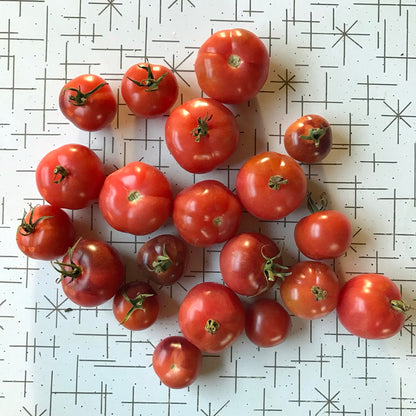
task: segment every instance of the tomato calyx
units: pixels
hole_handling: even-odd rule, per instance
[[[276,190],[280,189],[281,185],[287,184],[289,183],[288,179],[286,179],[279,175],[274,175],[269,178],[268,185],[271,189]]]
[[[159,87],[159,85],[163,79],[167,74],[167,72],[163,74],[157,79],[155,79],[149,63],[145,64],[147,65],[138,65],[139,68],[144,69],[147,71],[147,77],[139,81],[133,79],[129,77],[128,78],[129,80],[139,87],[144,87],[146,92],[150,92],[157,91]]]
[[[241,62],[242,61],[240,56],[235,54],[233,54],[228,57],[228,63],[231,67],[236,68],[237,68],[240,66]]]
[[[311,192],[308,192],[307,197],[307,206],[310,212],[313,213],[323,211],[327,210],[328,204],[327,194],[324,192],[320,195],[320,199],[317,201],[312,200]]]
[[[318,128],[310,128],[307,135],[300,135],[299,137],[306,140],[310,140],[314,142],[315,147],[318,147],[320,139],[324,136],[328,128],[329,127],[322,126],[322,125]]]
[[[125,300],[132,305],[122,321],[119,323],[121,324],[125,323],[131,316],[136,310],[144,310],[143,304],[148,297],[151,297],[155,295],[153,294],[147,294],[138,292],[134,298],[130,298],[127,294],[125,290],[123,288],[122,293],[122,295]]]
[[[205,330],[209,333],[213,335],[219,330],[220,326],[220,325],[216,320],[212,319],[208,319],[205,325]]]
[[[76,247],[80,241],[81,241],[82,237],[75,242],[74,246],[68,248],[68,254],[69,262],[65,263],[57,261],[51,262],[53,268],[60,273],[60,277],[56,278],[56,283],[61,283],[65,278],[69,277],[70,279],[68,283],[69,284],[71,283],[82,274],[82,270],[81,266],[73,262],[73,254]]]
[[[134,202],[140,199],[141,197],[141,193],[135,190],[134,191],[130,191],[127,197],[128,201],[133,202]]]
[[[83,93],[81,90],[81,86],[78,86],[78,88],[72,87],[68,87],[63,89],[62,94],[64,94],[67,90],[72,91],[73,91],[77,94],[73,95],[70,95],[68,98],[69,102],[75,106],[82,106],[86,104],[89,97],[94,93],[109,83],[105,82],[98,85],[87,93]]]
[[[62,182],[69,174],[69,171],[62,166],[61,165],[57,165],[54,169],[53,174],[54,172],[54,179],[53,183],[58,184]]]
[[[37,206],[36,205],[33,209],[31,206],[31,210],[28,222],[25,220],[27,213],[25,209],[22,217],[20,225],[18,227],[18,232],[23,236],[27,236],[31,234],[35,231],[36,227],[37,224],[41,221],[48,218],[52,218],[52,216],[43,216],[39,218],[34,222],[33,221],[33,217],[35,210]]]
[[[146,263],[146,267],[150,272],[154,272],[158,274],[162,273],[167,271],[172,264],[172,260],[169,256],[166,251],[166,246],[167,245],[163,244],[163,251],[162,255],[157,255],[156,260],[152,262],[152,267],[149,267]]]
[[[204,118],[198,117],[198,124],[191,132],[192,136],[195,137],[195,142],[199,142],[201,138],[207,136],[208,134],[209,129],[208,122],[212,119],[213,115],[208,116],[208,113]]]
[[[263,266],[263,273],[266,279],[267,283],[271,282],[275,282],[277,278],[284,280],[284,278],[290,275],[290,272],[282,272],[277,270],[287,270],[289,267],[274,262],[276,259],[281,257],[281,251],[275,256],[270,258],[270,257],[265,256],[263,252],[263,247],[260,252],[265,260],[266,260]]]
[[[390,301],[390,304],[393,309],[399,312],[404,314],[405,313],[411,309],[411,306],[406,303],[403,300],[397,299]]]
[[[328,294],[326,290],[318,286],[315,286],[315,285],[311,287],[311,291],[314,296],[316,301],[320,301],[326,299]]]

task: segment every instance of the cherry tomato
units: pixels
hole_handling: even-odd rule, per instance
[[[177,281],[183,276],[189,261],[189,252],[188,247],[182,239],[174,235],[168,234],[163,234],[152,238],[142,245],[137,254],[137,261],[141,273],[155,282],[161,285],[171,285]]]
[[[402,299],[400,291],[396,284],[392,280],[385,276],[378,274],[369,273],[355,276],[346,282],[340,293],[337,308],[338,317],[342,325],[352,334],[365,339],[382,339],[392,337],[402,329],[406,318],[406,312],[411,308]]]
[[[135,235],[144,235],[153,232],[162,226],[169,217],[172,210],[173,197],[170,184],[164,174],[155,167],[143,162],[137,161],[130,163],[107,176],[99,196],[99,207],[104,218],[114,229]]]
[[[76,234],[74,225],[68,214],[58,207],[49,205],[41,205],[33,207],[27,214],[25,210],[21,223],[18,227],[16,235],[17,244],[20,250],[28,257],[41,260],[53,260],[64,255],[67,251],[75,242],[76,238]]]
[[[203,43],[198,52],[195,62],[195,72],[199,86],[208,96],[224,103],[236,104],[244,102],[254,97],[261,89],[267,80],[269,68],[269,54],[264,44],[257,35],[245,29],[238,28],[222,30],[213,34]]]
[[[165,124],[165,141],[169,151],[182,168],[190,172],[199,174],[211,171],[230,157],[237,148],[239,137],[239,128],[232,112],[216,100],[204,98],[196,98],[183,104],[172,111]]]
[[[61,262],[55,261],[52,266],[62,275],[57,281],[61,282],[64,293],[71,301],[78,305],[86,307],[93,307],[98,306],[111,299],[119,289],[124,280],[124,266],[118,253],[113,247],[99,240],[79,239],[63,258]]]
[[[110,86],[104,79],[97,75],[91,74],[85,74],[76,77],[64,85],[59,96],[59,106],[64,116],[80,129],[88,131],[94,131],[102,129],[112,122],[116,114],[117,104]]]
[[[291,319],[289,314],[282,305],[272,299],[262,298],[256,300],[247,307],[246,310],[245,331],[248,338],[256,345],[260,347],[273,347],[283,342],[287,337],[291,328]]]
[[[265,220],[277,220],[286,216],[297,208],[304,199],[307,188],[307,184],[306,177],[301,167],[294,159],[289,156],[275,152],[270,151],[261,153],[250,158],[245,162],[237,174],[236,183],[236,188],[237,194],[242,204],[249,213],[258,218]]]
[[[326,316],[336,308],[338,297],[340,290],[340,285],[337,274],[325,263],[314,261],[305,261],[294,264],[289,270],[289,274],[285,277],[280,286],[280,292],[283,303],[290,312],[297,317],[310,320],[320,318]]]
[[[241,220],[241,206],[238,200],[234,194],[220,182],[215,180],[205,180],[189,186],[182,190],[175,198],[172,217],[175,225],[179,233],[185,241],[194,246],[205,247],[224,242],[236,234]]]
[[[38,190],[44,199],[50,204],[61,208],[74,209],[79,209],[87,207],[97,200],[102,186],[105,179],[104,165],[95,153],[88,147],[78,144],[66,144],[47,153],[40,161],[36,170],[36,182]]]
[[[210,353],[215,353],[220,352],[231,346],[238,338],[244,330],[245,320],[245,312],[244,307],[240,299],[231,289],[224,285],[213,282],[204,282],[196,285],[187,293],[179,308],[178,320],[180,329],[185,337],[202,351]]]
[[[142,330],[150,327],[157,319],[160,307],[157,293],[154,290],[151,285],[144,281],[133,281],[128,283],[123,284],[113,298],[113,313],[118,322],[126,328],[130,330]]]
[[[146,62],[133,65],[127,70],[122,79],[121,84],[121,93],[128,107],[135,115],[140,117],[149,118],[161,115],[167,112],[173,105],[177,99],[179,90],[176,78],[172,71],[166,67],[161,65],[151,64]]]
[[[174,389],[180,389],[191,385],[199,375],[202,363],[202,355],[199,349],[185,338],[181,336],[170,336],[162,340],[156,347],[153,353],[152,359],[153,369],[162,382],[167,386]]]
[[[281,274],[283,266],[279,265],[280,255],[280,251],[276,244],[268,237],[259,233],[249,233],[241,233],[233,237],[225,243],[220,253],[220,271],[225,284],[238,294],[248,296],[255,296],[268,290],[273,286],[276,280]]]
[[[332,130],[330,125],[327,120],[320,116],[315,114],[311,114],[303,116],[298,119],[287,128],[284,135],[284,145],[288,154],[299,162],[310,163],[320,162],[327,156],[331,149],[332,145]]]

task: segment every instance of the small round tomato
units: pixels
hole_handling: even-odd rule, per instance
[[[64,255],[67,251],[75,242],[76,236],[74,224],[66,212],[56,206],[46,205],[34,206],[27,214],[25,210],[21,223],[18,227],[16,235],[17,244],[20,250],[28,257],[41,260],[53,260]]]
[[[327,156],[331,149],[332,145],[332,130],[328,121],[319,115],[313,114],[303,116],[298,119],[287,128],[284,135],[284,145],[288,154],[299,162],[310,163],[320,162]]]
[[[59,98],[59,106],[64,116],[80,129],[88,131],[94,131],[102,129],[112,122],[116,114],[117,104],[110,86],[104,79],[97,75],[91,74],[85,74],[76,77],[65,84],[60,93]]]
[[[168,234],[163,234],[152,238],[142,245],[137,254],[137,262],[140,270],[143,274],[162,286],[167,285],[171,285],[180,279],[183,275],[188,264],[189,258],[189,252],[188,247],[182,239],[174,235]]]
[[[236,188],[237,194],[242,204],[250,214],[258,218],[265,220],[277,220],[286,216],[297,208],[304,199],[306,194],[307,186],[306,176],[299,164],[290,156],[271,151],[261,153],[250,158],[245,162],[237,174],[236,183]]]
[[[245,331],[248,338],[256,345],[260,347],[273,347],[283,342],[287,337],[291,328],[291,319],[289,313],[284,309],[285,308],[273,299],[262,298],[256,300],[247,307],[246,310]]]
[[[342,325],[352,334],[365,339],[382,339],[392,337],[402,329],[406,318],[406,312],[411,308],[402,299],[400,291],[396,284],[392,280],[385,276],[378,274],[369,273],[355,276],[346,282],[342,288],[339,297],[337,308],[338,317]]]
[[[238,200],[234,194],[220,182],[215,180],[205,180],[189,186],[182,190],[175,198],[172,215],[174,223],[179,233],[185,241],[194,246],[205,247],[224,242],[236,234],[241,220],[241,206]]]
[[[202,364],[202,355],[199,349],[185,338],[181,336],[170,336],[162,340],[156,347],[153,353],[152,360],[153,369],[163,384],[174,389],[180,389],[191,385],[199,375]]]
[[[64,293],[71,301],[78,305],[86,307],[93,307],[98,306],[111,299],[116,293],[122,285],[124,277],[124,266],[120,256],[116,250],[111,246],[99,240],[79,239],[63,258],[61,262],[56,261],[52,263],[53,267],[62,275],[56,282],[61,282]]]
[[[154,166],[138,161],[130,163],[107,176],[99,196],[99,207],[104,218],[114,229],[135,235],[144,235],[155,231],[163,225],[170,216],[172,209],[173,197],[170,183],[164,174]]]
[[[165,124],[165,141],[169,151],[182,168],[190,172],[199,174],[211,171],[230,157],[237,148],[239,137],[239,128],[232,112],[216,100],[203,98],[196,98],[183,104],[172,111]]]
[[[291,313],[297,317],[310,320],[320,318],[326,316],[336,308],[338,297],[340,290],[340,285],[337,274],[325,263],[313,261],[306,261],[297,263],[290,268],[289,272],[280,285],[280,291],[282,302]]]
[[[195,62],[195,72],[199,86],[208,96],[224,103],[236,104],[244,102],[254,97],[261,89],[267,80],[269,68],[269,54],[264,44],[258,36],[245,29],[237,28],[222,30],[213,34],[203,43],[198,52]]]
[[[135,115],[140,117],[149,118],[161,115],[167,112],[173,105],[177,99],[179,90],[176,78],[172,71],[166,67],[161,65],[151,64],[146,62],[133,65],[127,70],[122,79],[121,84],[121,93],[128,107]]]
[[[280,255],[280,251],[277,245],[268,237],[260,233],[246,233],[238,234],[226,242],[220,252],[220,271],[225,284],[238,294],[246,296],[256,296],[270,289],[281,274],[283,266],[279,264]]]
[[[53,150],[46,154],[40,161],[36,169],[36,184],[39,191],[43,198],[50,204],[61,208],[74,209],[79,209],[87,207],[97,200],[102,186],[105,179],[105,173],[103,164],[94,151],[84,145],[76,144],[67,144]]]
[[[130,330],[142,330],[150,327],[157,319],[160,307],[157,293],[154,290],[151,285],[144,281],[133,281],[128,283],[123,284],[114,297],[112,309],[116,319],[121,325]]]
[[[222,351],[231,346],[243,332],[245,323],[245,312],[244,307],[240,299],[231,289],[224,285],[213,282],[204,282],[196,285],[187,293],[179,308],[178,320],[180,329],[185,337],[202,351],[210,353],[217,353]]]

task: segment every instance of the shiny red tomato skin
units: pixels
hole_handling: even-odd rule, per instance
[[[202,364],[202,355],[199,349],[185,338],[181,336],[169,336],[161,341],[156,347],[153,353],[152,360],[153,369],[163,384],[173,389],[179,389],[184,388],[192,384],[199,375]]]
[[[160,308],[159,299],[158,295],[149,283],[137,280],[123,284],[113,298],[113,303],[112,308],[114,316],[119,323],[126,328],[134,331],[147,329],[154,324],[158,316]],[[145,295],[140,308],[135,309],[126,321],[125,319],[133,305],[123,297],[123,291],[130,299],[134,299],[140,295]]]
[[[136,116],[146,118],[153,118],[165,114],[173,106],[177,99],[179,90],[178,84],[175,76],[170,69],[162,65],[144,63],[140,63],[132,66],[127,70],[122,79],[121,84],[121,93],[128,107]],[[146,85],[146,80],[148,77],[147,69],[149,65],[155,81],[163,77],[154,89],[150,86]],[[143,83],[143,86],[136,85],[132,80]]]
[[[309,320],[321,318],[332,312],[336,307],[340,289],[340,283],[337,274],[325,263],[314,261],[305,261],[294,264],[288,271],[289,275],[284,278],[280,285],[280,294],[284,305],[292,314],[300,318]],[[326,292],[325,296],[322,291]]]
[[[120,256],[116,250],[111,246],[101,241],[97,240],[82,239],[76,243],[75,247],[72,254],[72,261],[80,270],[79,276],[73,279],[68,276],[62,279],[61,283],[64,293],[71,301],[80,306],[87,307],[93,307],[101,305],[112,298],[117,292],[124,280],[124,266]],[[63,265],[71,263],[71,259],[68,253],[62,260]],[[69,270],[68,266],[63,268]]]
[[[172,216],[174,224],[182,238],[190,244],[199,247],[206,247],[224,242],[236,234],[241,220],[241,206],[238,200],[234,194],[220,182],[216,180],[203,180],[187,187],[178,193],[174,201],[173,213]]]
[[[299,164],[292,157],[277,152],[269,151],[250,157],[243,165],[238,172],[236,180],[236,188],[237,194],[244,208],[252,215],[263,220],[277,220],[286,216],[296,209],[305,198],[307,187],[307,182],[305,174]],[[288,182],[276,186],[279,177]]]
[[[312,114],[302,116],[298,119],[287,128],[284,135],[284,145],[288,154],[299,162],[308,163],[316,163],[322,161],[329,153],[332,147],[332,130],[328,121],[319,115]]]
[[[225,284],[238,294],[245,296],[256,296],[269,290],[275,283],[274,276],[266,277],[264,271],[266,262],[272,258],[270,268],[274,264],[279,265],[279,258],[280,251],[276,244],[268,237],[260,233],[249,233],[245,232],[236,235],[226,242],[220,252],[220,271]]]
[[[239,128],[234,115],[230,110],[218,101],[207,98],[195,98],[175,108],[168,117],[165,126],[165,141],[168,149],[180,166],[189,172],[198,174],[210,172],[229,158],[237,148],[239,139]]]
[[[71,246],[75,243],[76,233],[74,225],[71,219],[66,212],[56,206],[46,205],[40,205],[32,208],[24,217],[24,223],[19,225],[16,235],[17,244],[20,250],[27,256],[34,259],[43,260],[53,260],[64,255]]]
[[[245,332],[250,341],[259,347],[264,348],[274,347],[286,340],[290,332],[292,325],[290,315],[281,304],[272,299],[264,298],[259,298],[246,307]]]
[[[195,72],[199,86],[208,96],[224,103],[235,104],[242,103],[254,97],[261,89],[267,80],[269,68],[269,55],[265,46],[258,36],[245,29],[236,28],[219,31],[210,36],[200,47],[195,62]]]
[[[65,117],[71,121],[75,126],[82,130],[89,131],[96,131],[102,129],[111,123],[116,115],[117,105],[114,95],[110,87],[102,77],[94,74],[83,74],[69,81],[61,90],[59,97],[59,105],[61,110]],[[105,84],[87,97],[84,105],[75,105],[69,97],[77,94],[68,88],[80,89],[85,95],[101,84]]]
[[[344,214],[335,210],[326,210],[313,213],[301,219],[296,225],[294,231],[294,238],[297,246],[303,255],[311,259],[318,260],[338,258],[346,253],[352,241],[352,227],[349,218]]]
[[[154,232],[166,222],[172,211],[173,196],[169,181],[163,173],[155,167],[144,162],[136,161],[130,163],[107,176],[99,196],[99,208],[105,220],[116,230],[136,235],[145,235]]]
[[[352,334],[365,339],[383,339],[392,337],[402,329],[406,318],[406,314],[393,308],[390,301],[402,299],[400,291],[396,284],[389,278],[379,274],[369,273],[355,276],[345,283],[340,293],[337,308],[337,312],[339,320],[344,327]]]
[[[204,282],[196,285],[187,293],[181,304],[179,309],[178,320],[180,329],[185,337],[202,351],[210,353],[217,353],[223,351],[232,345],[238,338],[244,330],[245,320],[245,312],[244,307],[240,299],[231,289],[224,285],[213,282]],[[206,326],[212,331],[207,330]]]
[[[87,207],[97,200],[105,179],[104,165],[95,153],[89,148],[80,144],[66,144],[47,153],[40,161],[36,169],[36,184],[39,192],[48,203],[57,207],[76,210]],[[58,173],[56,173],[56,169],[61,169]]]

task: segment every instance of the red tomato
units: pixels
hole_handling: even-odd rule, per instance
[[[69,216],[62,210],[55,206],[43,205],[33,207],[27,214],[25,210],[21,223],[18,227],[16,235],[17,244],[20,250],[27,256],[31,258],[43,260],[53,260],[64,255],[67,251],[69,247],[75,243],[76,235],[74,225]]]
[[[183,334],[187,339],[201,350],[210,353],[217,353],[222,351],[231,346],[241,334],[244,329],[245,321],[245,311],[242,302],[234,292],[228,287],[218,283],[210,282],[205,282],[196,285],[188,292],[180,306],[178,317],[179,326]]]
[[[49,204],[62,208],[73,209],[79,209],[87,207],[97,200],[105,178],[104,165],[95,153],[88,147],[78,144],[67,144],[51,151],[44,156],[39,163],[36,170],[36,181],[37,187],[41,195]]]
[[[210,36],[199,49],[195,62],[195,72],[199,86],[208,96],[224,103],[231,103],[235,104],[244,102],[254,97],[260,90],[267,80],[269,68],[269,55],[265,46],[258,36],[245,29],[238,28],[222,30]]]
[[[150,327],[157,319],[160,307],[157,293],[154,290],[147,282],[141,281],[133,281],[122,285],[116,294],[113,299],[113,313],[118,322],[126,328],[130,330],[142,330]]]
[[[194,246],[205,247],[224,242],[236,234],[241,221],[241,206],[238,200],[232,192],[221,183],[215,180],[205,180],[189,186],[181,191],[175,198],[172,217],[175,225],[179,233],[185,241]]]
[[[225,243],[220,253],[220,271],[225,284],[238,294],[248,296],[255,296],[268,290],[273,286],[276,280],[281,274],[283,267],[279,264],[280,256],[280,251],[276,244],[268,237],[259,233],[242,233],[233,237]]]
[[[52,264],[56,270],[60,272],[61,276],[57,281],[62,283],[62,287],[65,294],[71,301],[78,305],[86,307],[93,307],[98,306],[111,299],[119,289],[124,280],[124,266],[118,253],[113,247],[101,241],[96,240],[80,239],[68,252],[63,258],[61,262],[56,261]]]
[[[64,116],[80,129],[88,131],[94,131],[102,129],[112,122],[116,114],[117,104],[111,88],[105,80],[98,75],[90,74],[85,74],[77,77],[65,84],[60,93],[59,98],[59,106]]]
[[[149,118],[161,115],[168,111],[174,104],[178,96],[178,83],[172,71],[164,66],[152,64],[146,62],[137,64],[130,67],[123,76],[121,83],[121,93],[128,107],[135,115],[140,117]]]
[[[162,382],[167,386],[174,389],[180,389],[191,385],[199,375],[202,363],[202,355],[199,349],[185,338],[181,336],[170,336],[162,340],[155,348],[152,358],[153,369]]]
[[[237,148],[239,137],[239,128],[232,112],[218,101],[204,98],[196,98],[185,103],[173,110],[169,116],[165,125],[165,141],[170,152],[182,168],[193,173],[205,173],[211,171],[230,157]]]
[[[304,199],[307,188],[307,184],[306,177],[302,169],[296,161],[289,156],[275,152],[270,151],[261,153],[252,157],[246,161],[237,174],[236,183],[236,188],[237,194],[242,204],[250,214],[258,218],[265,220],[277,220],[286,216],[297,208]]]
[[[337,274],[325,263],[312,261],[304,261],[293,265],[289,270],[289,274],[285,277],[280,286],[280,292],[283,303],[290,312],[297,317],[310,320],[320,318],[327,315],[335,309],[337,305],[338,296],[340,291],[340,285]]]
[[[322,161],[326,157],[330,151],[332,146],[332,130],[330,125],[327,120],[320,116],[315,114],[309,114],[301,117],[289,126],[285,132],[284,139],[284,145],[286,150],[289,155],[300,162],[309,163],[314,163]]]
[[[102,214],[106,221],[116,230],[137,235],[149,234],[162,226],[171,214],[173,197],[169,182],[163,173],[155,167],[143,162],[132,162],[112,173],[106,178],[99,197],[99,206]]]
[[[283,342],[287,337],[291,328],[291,319],[289,313],[277,302],[272,299],[261,298],[256,300],[247,307],[246,310],[245,331],[248,338],[255,344],[260,347],[273,347]]]
[[[169,234],[161,234],[149,240],[144,244],[140,248],[137,255],[137,263],[142,274],[163,286],[172,284],[179,280],[183,275],[188,264],[189,258],[189,252],[188,247],[184,241],[180,238]]]
[[[387,277],[382,275],[369,273],[357,275],[346,282],[341,291],[339,297],[337,309],[338,317],[342,325],[352,334],[362,338],[371,339],[382,339],[391,337],[400,331],[404,324],[406,318],[405,314],[410,308],[402,299],[399,289],[395,283]]]

